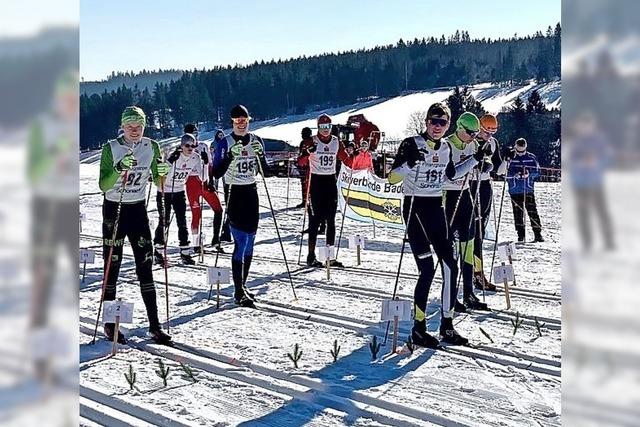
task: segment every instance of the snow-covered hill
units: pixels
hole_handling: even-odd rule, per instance
[[[376,124],[386,135],[387,139],[402,139],[408,135],[406,129],[410,115],[417,111],[426,111],[430,104],[444,100],[451,94],[452,88],[442,88],[425,91],[421,91],[395,97],[368,101],[332,109],[312,112],[304,115],[285,117],[267,121],[260,121],[252,123],[251,128],[258,136],[284,140],[296,145],[299,141],[301,129],[306,126],[313,128],[316,126],[316,118],[322,111],[332,115],[335,123],[346,123],[348,116],[355,114],[364,114],[366,118]],[[557,108],[561,106],[561,81],[555,81],[545,84],[537,84],[533,82],[520,86],[503,87],[488,83],[479,84],[471,87],[471,92],[475,98],[481,101],[486,110],[493,113],[498,113],[505,107],[510,105],[519,95],[525,102],[527,97],[535,88],[539,91],[543,100],[549,108]]]

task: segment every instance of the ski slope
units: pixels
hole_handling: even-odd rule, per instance
[[[298,116],[289,116],[267,121],[258,121],[251,124],[252,131],[264,138],[271,138],[284,140],[296,146],[299,141],[301,128],[305,127],[316,128],[316,117],[322,112],[326,112],[332,116],[334,123],[346,123],[349,116],[356,114],[364,114],[367,119],[376,124],[389,140],[400,140],[408,136],[407,129],[408,119],[412,113],[420,111],[425,112],[432,103],[444,101],[451,93],[452,88],[442,88],[416,92],[390,98],[383,98],[326,110],[317,111]],[[487,111],[496,114],[509,105],[519,96],[525,101],[531,92],[537,89],[548,108],[559,108],[561,104],[561,81],[554,81],[543,84],[537,84],[533,82],[520,86],[502,87],[498,85],[487,83],[475,85],[470,87],[472,95],[481,102]]]
[[[259,310],[236,307],[232,300],[232,285],[221,285],[221,308],[216,308],[215,295],[208,301],[209,287],[206,281],[206,267],[214,264],[216,256],[209,251],[204,257],[204,265],[184,266],[178,263],[177,232],[174,224],[171,228],[169,253],[172,265],[169,269],[170,332],[177,344],[174,349],[155,345],[145,336],[147,324],[130,248],[126,245],[117,296],[134,303],[134,324],[124,326],[130,345],[121,347],[117,357],[107,358],[112,346],[100,335],[96,345],[90,345],[102,278],[100,241],[102,197],[97,187],[98,164],[80,164],[80,207],[86,216],[79,246],[97,250],[97,263],[87,267],[86,281],[80,284],[80,372],[82,425],[112,424],[117,419],[125,425],[359,426],[408,425],[478,426],[483,425],[526,426],[534,425],[553,426],[561,424],[561,317],[559,184],[537,184],[537,197],[546,243],[521,245],[515,261],[517,284],[512,286],[512,309],[506,312],[504,293],[486,293],[486,301],[496,312],[456,315],[456,328],[477,347],[448,347],[446,351],[416,350],[413,354],[389,355],[389,343],[373,362],[368,346],[374,336],[383,341],[386,323],[379,321],[382,301],[391,295],[401,247],[402,231],[376,228],[346,220],[339,258],[349,268],[332,271],[328,281],[325,270],[311,269],[297,264],[303,210],[291,208],[300,202],[300,181],[269,177],[267,182],[298,299],[294,300],[265,191],[260,180],[260,221],[253,263],[247,285],[256,294]],[[399,288],[399,298],[411,299],[417,271],[410,255],[403,260]],[[429,330],[438,333],[440,280],[438,273],[428,303]],[[347,237],[357,232],[368,236],[361,267],[356,266],[356,252],[347,248]],[[510,203],[505,199],[500,240],[515,239]],[[154,267],[161,321],[165,321],[165,289],[162,269]],[[158,358],[171,368],[167,388],[155,373]],[[297,342],[304,353],[296,369],[287,356]],[[130,364],[137,373],[136,390],[130,391],[124,376]],[[180,362],[196,370],[197,383],[181,377]],[[212,212],[205,209],[204,226],[208,241],[211,237]],[[400,322],[400,344],[409,336],[411,322]],[[335,339],[341,347],[336,363],[330,353]],[[230,255],[222,254],[218,265],[230,267]],[[495,185],[494,201],[499,204],[502,183]],[[514,335],[516,312],[524,322]],[[152,228],[157,224],[157,211],[150,209]],[[485,259],[490,262],[490,244],[486,244]],[[540,322],[542,336],[538,336],[535,320]],[[491,336],[492,342],[481,333],[480,327]]]

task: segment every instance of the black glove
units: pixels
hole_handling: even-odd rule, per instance
[[[410,144],[407,148],[407,165],[411,168],[415,167],[416,164],[420,161],[424,161],[424,155],[418,148],[416,144]]]
[[[202,160],[205,165],[209,164],[209,157],[206,150],[203,150],[200,154]]]
[[[178,147],[169,157],[167,160],[168,162],[172,164],[176,161],[177,161],[179,157],[182,152],[182,148],[180,147]]]
[[[514,147],[507,147],[507,148],[502,156],[504,160],[509,161],[511,161],[515,156],[515,151]]]
[[[445,169],[445,176],[450,180],[454,178],[456,174],[455,166],[453,162],[454,161],[449,161]]]
[[[473,156],[478,162],[482,162],[485,156],[491,156],[492,152],[491,149],[490,144],[487,143],[483,146],[479,147],[477,151],[475,152]]]
[[[316,152],[317,150],[317,144],[314,143],[313,145],[306,147],[306,149],[307,153],[311,154]]]

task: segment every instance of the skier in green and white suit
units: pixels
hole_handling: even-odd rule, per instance
[[[143,136],[146,119],[145,113],[139,107],[129,106],[123,111],[121,119],[123,135],[105,144],[102,149],[99,184],[104,193],[103,216],[103,254],[107,258],[111,244],[114,248],[104,293],[104,301],[113,301],[116,297],[116,284],[122,260],[124,238],[128,236],[133,252],[143,301],[145,305],[149,321],[149,334],[159,344],[171,344],[171,337],[162,331],[158,317],[155,286],[152,273],[153,251],[151,233],[145,203],[145,197],[147,182],[151,174],[156,185],[160,185],[161,177],[166,176],[169,171],[169,165],[161,160],[159,146],[157,142]],[[115,324],[105,323],[105,332],[109,340],[113,339]],[[118,224],[115,241],[111,241],[116,220]],[[118,342],[127,343],[123,335],[118,331]],[[105,270],[109,260],[105,259]]]

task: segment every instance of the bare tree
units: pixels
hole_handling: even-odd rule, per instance
[[[426,111],[415,111],[409,115],[409,118],[405,130],[405,136],[409,136],[418,134],[422,133],[426,130],[426,126],[425,122],[427,113]]]

